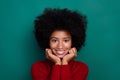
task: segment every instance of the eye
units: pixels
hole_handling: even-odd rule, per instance
[[[55,42],[54,43],[58,41],[56,39],[52,39],[51,42]]]
[[[64,42],[68,42],[70,41],[66,39],[65,41],[64,39]]]

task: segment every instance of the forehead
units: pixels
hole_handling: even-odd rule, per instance
[[[50,37],[59,37],[57,38],[61,37],[65,37],[68,38],[66,37],[70,38],[71,36],[69,32],[64,30],[55,30],[57,31],[53,31]]]

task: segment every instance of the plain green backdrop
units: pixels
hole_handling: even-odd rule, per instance
[[[88,20],[87,32],[86,43],[85,47],[83,47],[81,51],[78,52],[78,56],[76,59],[84,62],[88,65],[89,69],[89,74],[87,80],[120,80],[120,28],[120,1],[118,0],[0,0],[0,80],[32,80],[30,71],[31,69],[31,65],[35,62],[44,59],[44,54],[40,54],[42,53],[35,39],[33,31],[34,29],[34,21],[36,17],[37,16],[41,14],[45,7],[46,8],[68,8],[72,10],[76,10],[86,15]]]

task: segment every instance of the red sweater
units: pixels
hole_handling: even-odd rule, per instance
[[[71,60],[73,61],[70,61],[68,65],[56,65],[50,61],[48,60],[43,60],[45,61],[40,61],[33,64],[32,67],[31,71],[33,80],[86,80],[88,73],[88,69],[87,65],[82,62]]]

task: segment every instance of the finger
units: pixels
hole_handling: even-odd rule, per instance
[[[48,55],[51,56],[52,54],[52,52],[50,48],[48,51]]]
[[[49,59],[48,54],[48,49],[45,49],[45,54],[47,59]]]
[[[46,49],[46,56],[49,60],[51,57],[52,51],[50,50],[52,49]]]
[[[75,54],[77,51],[78,50],[74,47],[72,48],[74,52]]]
[[[58,57],[53,54],[51,49],[48,50],[48,54],[49,60],[50,60],[54,62],[56,62],[56,58]]]
[[[77,55],[77,49],[74,47],[73,50],[76,57]]]
[[[52,58],[51,59],[55,57],[55,56],[56,55],[52,54],[52,50],[50,48],[48,51],[48,57]]]
[[[73,47],[70,51],[71,55],[71,57],[76,57],[76,53],[74,48]]]
[[[75,54],[72,48],[70,51],[69,49],[69,53],[68,56],[70,60],[74,58],[75,56]]]
[[[69,51],[69,54],[71,54],[71,48]]]
[[[47,56],[50,60],[51,56],[51,53],[49,49],[48,50],[47,52]]]
[[[72,57],[73,55],[74,57],[74,53],[72,49],[70,51],[69,49],[69,54],[68,55]]]

